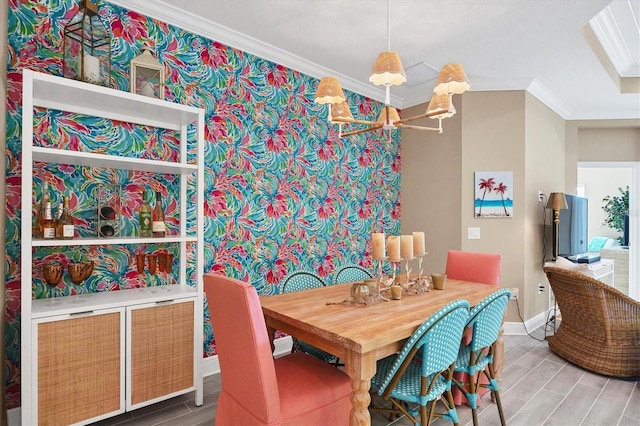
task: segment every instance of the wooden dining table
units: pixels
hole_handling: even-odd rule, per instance
[[[343,359],[345,363],[345,372],[350,376],[352,391],[352,408],[349,425],[370,425],[371,420],[368,408],[370,401],[370,381],[376,370],[376,361],[399,351],[404,343],[421,324],[440,308],[457,299],[466,299],[472,307],[499,288],[495,286],[452,279],[447,279],[445,289],[413,294],[405,292],[400,300],[380,301],[366,305],[354,304],[349,301],[352,283],[348,283],[271,296],[260,296],[262,307],[271,340],[278,329]]]

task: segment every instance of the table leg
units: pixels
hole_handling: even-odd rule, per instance
[[[345,370],[351,379],[352,393],[351,397],[352,407],[350,418],[350,426],[368,426],[372,423],[368,409],[371,400],[369,392],[371,379],[375,373],[376,363],[376,359],[373,353],[367,353],[363,354],[349,351],[346,355],[345,362]]]

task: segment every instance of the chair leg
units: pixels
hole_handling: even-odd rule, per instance
[[[469,405],[472,410],[473,424],[476,426],[478,425],[477,412],[477,405],[479,374],[476,379],[476,374],[468,374],[468,391],[465,395],[467,399]]]
[[[492,401],[494,399],[497,406],[501,423],[502,426],[506,426],[506,421],[505,421],[499,393],[499,386],[498,381],[495,377],[495,372],[494,367],[492,363],[489,363],[486,369],[488,372],[489,386],[491,390]]]

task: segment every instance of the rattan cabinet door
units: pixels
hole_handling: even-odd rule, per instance
[[[97,420],[124,412],[124,308],[90,312],[86,314],[61,316],[34,320],[33,325],[37,361],[33,367],[34,378],[37,382],[37,421],[39,425],[65,425]],[[24,424],[29,424],[27,413],[23,413]]]
[[[194,360],[197,352],[194,346],[194,315],[195,297],[144,307],[129,307],[127,326],[128,340],[127,389],[130,396],[127,400],[127,409],[133,409],[190,391],[194,389]],[[201,356],[201,348],[197,355]]]

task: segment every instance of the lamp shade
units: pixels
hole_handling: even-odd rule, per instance
[[[379,55],[373,67],[371,76],[369,78],[370,82],[376,85],[390,86],[395,85],[400,85],[406,82],[406,75],[402,64],[399,55],[395,52],[386,51],[379,54]]]
[[[345,102],[346,98],[342,88],[338,79],[334,77],[323,77],[321,80],[316,91],[314,102],[321,104],[337,104]]]
[[[433,119],[439,118],[440,119],[449,118],[456,114],[456,110],[451,100],[451,96],[447,94],[445,95],[440,95],[434,94],[431,99],[426,111],[426,114],[435,114],[429,116]]]
[[[470,85],[465,72],[461,64],[455,63],[450,63],[443,66],[438,76],[434,90],[435,93],[439,95],[444,94],[460,94],[470,89]]]
[[[353,121],[354,118],[351,112],[347,103],[343,102],[341,103],[335,103],[331,105],[331,115],[332,119],[340,119],[340,122],[347,120]]]
[[[549,198],[546,207],[548,209],[559,210],[568,208],[566,200],[564,193],[560,192],[554,192],[549,195]]]
[[[382,123],[385,125],[389,124],[390,126],[394,126],[394,122],[399,121],[400,119],[399,115],[396,108],[388,105],[385,105],[380,114],[376,122]],[[388,113],[389,120],[387,120],[387,115]]]

